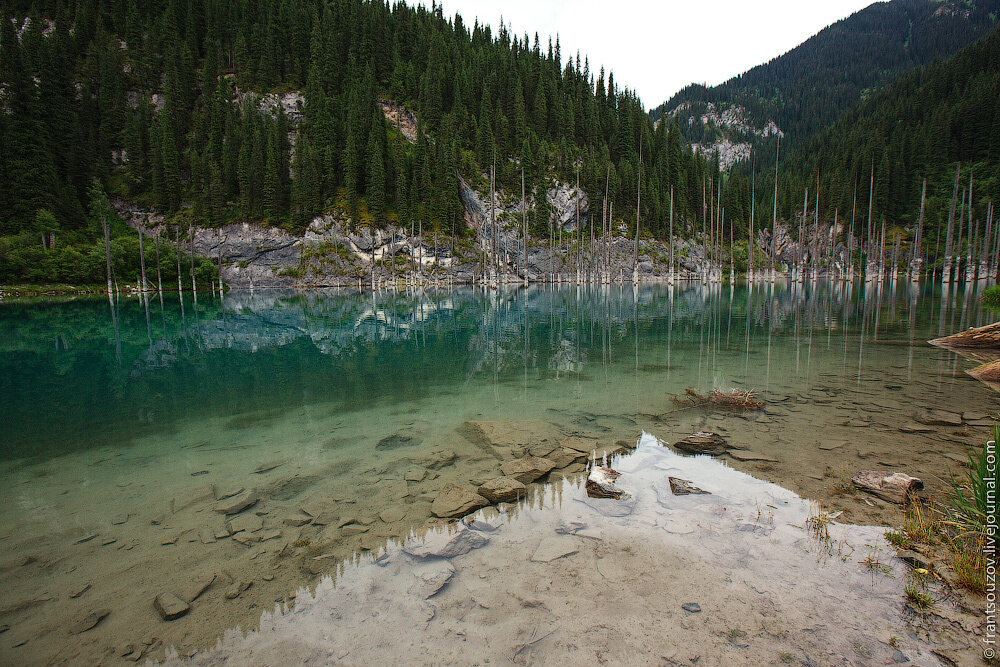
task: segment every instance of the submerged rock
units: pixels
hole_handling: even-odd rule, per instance
[[[190,606],[173,593],[165,592],[156,596],[154,602],[154,606],[163,620],[168,621],[176,619],[184,615],[190,610]]]
[[[705,491],[693,485],[690,481],[674,477],[668,477],[670,489],[673,495],[707,494],[711,493],[706,491]]]
[[[455,572],[454,566],[448,560],[442,560],[419,565],[412,570],[412,574],[417,580],[408,592],[423,599],[429,599],[441,591],[453,577]]]
[[[616,487],[615,482],[621,474],[617,471],[604,467],[595,467],[588,477],[586,484],[586,490],[589,497],[594,498],[619,499],[627,495],[623,490]]]
[[[746,462],[751,462],[755,461],[760,462],[778,462],[778,459],[759,453],[746,450],[731,450],[726,453],[735,460]]]
[[[483,496],[470,490],[454,484],[446,484],[440,491],[431,506],[432,513],[441,518],[456,518],[466,515],[489,504]]]
[[[531,483],[548,473],[556,467],[555,463],[549,459],[531,456],[528,456],[521,459],[504,463],[500,468],[504,476],[512,477],[523,484]]]
[[[376,444],[375,449],[382,451],[389,451],[405,447],[410,447],[419,445],[422,441],[418,438],[408,435],[398,433],[383,438]]]
[[[597,450],[598,445],[598,441],[591,439],[576,437],[568,437],[560,442],[559,446],[564,449],[575,451],[584,456],[588,456]]]
[[[454,532],[441,531],[428,533],[421,543],[411,539],[402,549],[412,556],[419,558],[451,558],[467,553],[473,549],[483,547],[489,542],[489,538],[479,531],[471,530],[463,527]]]
[[[925,409],[915,414],[914,419],[919,423],[932,426],[962,426],[962,418],[961,414],[939,409]]]
[[[546,422],[534,420],[499,420],[497,421],[470,421],[465,423],[463,432],[471,441],[496,448],[526,448],[534,446],[546,441],[555,443],[562,437],[554,425]]]
[[[853,485],[861,490],[868,492],[884,500],[895,503],[905,503],[909,495],[914,495],[924,489],[923,482],[919,479],[900,472],[892,473],[881,471],[868,470],[857,473],[851,480]]]
[[[477,492],[492,503],[507,502],[513,502],[524,496],[526,492],[526,486],[514,477],[503,476],[489,480],[480,485]]]
[[[705,431],[702,431],[682,439],[674,443],[675,448],[687,453],[696,454],[704,454],[714,456],[718,456],[724,454],[728,451],[729,446],[725,439],[719,434]]]
[[[568,537],[547,537],[542,539],[538,546],[530,558],[532,562],[550,562],[557,559],[577,553],[579,550],[574,540]]]
[[[80,620],[70,626],[69,630],[70,634],[80,634],[89,630],[95,627],[105,618],[111,613],[110,609],[102,608],[89,613]]]

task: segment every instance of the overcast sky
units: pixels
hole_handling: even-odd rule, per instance
[[[545,49],[548,35],[559,36],[563,57],[577,52],[589,57],[592,71],[597,72],[602,65],[615,74],[616,83],[636,91],[648,109],[657,106],[689,83],[717,84],[787,51],[825,27],[870,4],[870,0],[662,0],[500,0],[444,0],[445,15],[461,14],[470,27],[476,18],[496,28],[502,19],[515,34],[538,34]],[[420,3],[430,7],[430,0]]]

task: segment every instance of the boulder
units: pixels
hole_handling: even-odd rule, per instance
[[[507,502],[513,502],[524,496],[526,492],[525,485],[513,477],[502,476],[489,480],[480,485],[477,492],[492,503]]]
[[[513,477],[523,484],[531,483],[548,473],[556,467],[554,462],[548,459],[530,456],[521,459],[510,461],[501,465],[501,471],[504,476]]]
[[[900,472],[892,473],[881,471],[866,470],[858,472],[851,480],[853,485],[859,489],[867,492],[889,502],[898,503],[904,503],[910,495],[916,494],[924,488],[923,482],[919,479]]]
[[[190,610],[190,606],[173,593],[165,592],[156,596],[154,600],[154,606],[163,620],[168,621],[176,619],[184,615]]]
[[[607,467],[596,467],[591,470],[586,483],[586,490],[589,497],[596,498],[620,499],[628,494],[615,486],[615,481],[622,474]]]
[[[717,433],[702,431],[682,439],[674,443],[675,448],[687,453],[694,454],[704,454],[714,456],[718,456],[726,453],[729,448],[728,444],[722,436]]]
[[[924,425],[937,426],[953,426],[957,427],[962,425],[962,416],[958,413],[937,409],[926,409],[920,411],[914,415],[914,420]]]
[[[433,531],[428,533],[422,541],[410,540],[405,544],[403,550],[410,555],[420,559],[433,558],[452,558],[467,553],[472,550],[484,546],[489,542],[489,538],[480,531],[470,530],[460,523],[461,527],[455,532],[441,531]]]
[[[710,493],[695,486],[689,481],[680,478],[672,477],[668,478],[670,489],[673,495],[707,494]]]
[[[484,497],[470,490],[454,484],[446,484],[439,492],[432,504],[432,513],[436,516],[442,518],[456,518],[466,515],[489,504]]]

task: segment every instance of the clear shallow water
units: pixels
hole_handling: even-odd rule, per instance
[[[175,297],[121,300],[113,313],[106,299],[0,304],[0,474],[4,475],[0,519],[0,624],[0,655],[17,661],[86,660],[133,645],[138,653],[156,657],[169,645],[187,653],[210,645],[227,627],[249,627],[274,603],[326,573],[432,526],[431,503],[446,482],[473,488],[529,443],[489,442],[470,434],[470,422],[492,422],[499,434],[526,420],[543,437],[579,436],[592,439],[599,454],[648,431],[668,442],[706,427],[721,433],[738,449],[728,464],[845,512],[840,521],[889,524],[896,516],[883,502],[833,495],[839,480],[859,469],[893,466],[923,477],[933,491],[942,471],[961,460],[964,446],[982,439],[971,417],[997,412],[996,396],[962,372],[973,364],[923,341],[988,321],[971,293],[939,294],[907,285],[889,291],[821,285],[803,288],[534,288],[495,294],[466,290],[419,293],[281,292],[231,293],[222,300],[204,294],[181,305]],[[687,389],[752,389],[769,404],[765,414],[748,417],[678,408],[670,399]],[[216,496],[237,488],[255,489],[260,499],[244,532],[259,538],[246,545],[220,535],[232,529],[214,510]],[[177,622],[163,623],[151,605],[154,595],[167,590],[181,593],[215,574],[216,581]],[[971,414],[964,427],[907,432],[917,409],[944,406]],[[95,630],[67,636],[65,626],[102,607],[112,611]],[[326,521],[295,525],[304,509]],[[225,596],[234,583],[252,584],[232,600]],[[577,463],[549,478],[576,477]]]

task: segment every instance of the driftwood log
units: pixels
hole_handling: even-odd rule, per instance
[[[1000,321],[983,327],[973,328],[945,337],[931,340],[929,344],[947,348],[1000,348]]]
[[[858,473],[851,480],[853,485],[859,489],[872,494],[882,499],[893,503],[904,504],[911,495],[915,495],[924,489],[923,482],[919,479],[900,472],[892,473],[881,471],[866,470]]]

